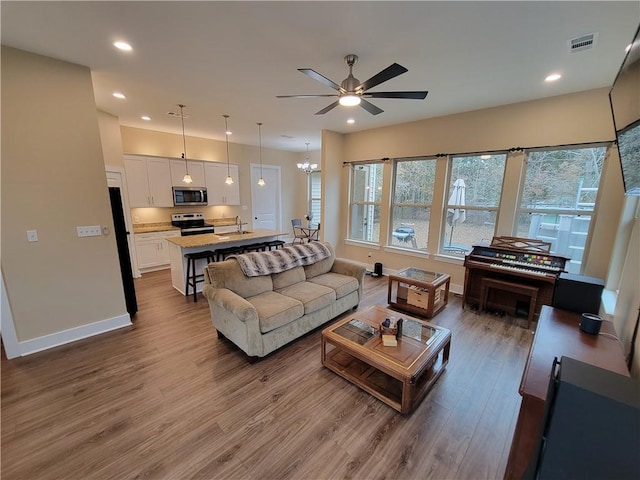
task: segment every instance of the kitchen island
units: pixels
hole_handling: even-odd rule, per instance
[[[242,233],[208,234],[193,235],[167,238],[166,240],[169,244],[170,262],[172,284],[175,289],[186,296],[185,287],[186,281],[187,261],[184,255],[188,253],[195,253],[207,250],[215,251],[220,248],[225,248],[275,240],[280,236],[288,234],[286,233],[263,229],[257,229],[250,231],[246,231]],[[196,266],[196,271],[201,272],[206,260],[201,260],[202,263]],[[203,284],[201,282],[197,287],[198,292],[202,291]]]

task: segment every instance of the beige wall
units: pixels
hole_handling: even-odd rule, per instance
[[[259,163],[259,148],[253,146],[230,143],[230,162],[239,165],[239,179],[241,204],[248,206],[246,211],[240,206],[190,207],[172,208],[132,208],[132,217],[135,223],[161,222],[169,221],[171,213],[202,212],[208,218],[234,217],[237,215],[250,224],[252,220],[251,201],[251,180],[250,165]],[[290,218],[303,216],[306,212],[306,176],[297,169],[296,163],[300,161],[300,154],[272,149],[263,148],[262,153],[263,165],[281,166],[282,202],[282,230],[287,232],[291,231]],[[182,139],[180,135],[130,127],[122,126],[120,130],[122,138],[122,147],[125,154],[150,155],[171,158],[180,158],[182,151]],[[218,162],[226,162],[226,149],[225,142],[195,137],[187,136],[187,151],[189,159]]]
[[[2,269],[19,342],[34,339],[49,334],[125,315],[126,311],[114,234],[78,239],[75,226],[100,225],[113,229],[99,130],[90,72],[88,68],[2,46],[2,171],[1,184],[2,206]],[[26,230],[37,229],[39,242],[27,243]]]
[[[122,142],[118,117],[99,110],[97,111],[104,161],[106,166],[124,168],[122,148]]]
[[[346,161],[429,155],[440,153],[460,153],[504,150],[513,147],[532,147],[595,142],[613,140],[614,134],[608,99],[608,88],[436,118],[344,135],[342,159]],[[586,262],[586,273],[604,278],[607,273],[608,260],[615,237],[615,228],[611,228],[611,217],[617,221],[624,197],[617,155],[611,153],[607,156],[599,209],[593,223],[596,227],[592,242],[601,252],[605,252],[604,259],[600,256]],[[344,244],[337,247],[339,254],[370,264],[379,261],[392,270],[400,268],[415,259],[390,251],[373,252],[371,257],[366,256],[372,251],[369,246]],[[432,255],[428,258],[416,257],[414,262],[423,267],[451,274],[453,283],[461,286],[465,277],[461,260],[450,260]],[[524,156],[518,152],[509,156],[505,180],[505,204],[517,203],[517,186],[523,168]],[[431,222],[441,221],[444,186],[438,183],[435,191]],[[515,212],[506,208],[499,220],[499,234],[507,235]],[[346,221],[342,224],[341,239],[347,238]],[[348,197],[348,181],[343,181],[344,197]],[[342,175],[348,178],[348,169],[344,169]],[[385,174],[390,174],[390,167],[386,167]]]

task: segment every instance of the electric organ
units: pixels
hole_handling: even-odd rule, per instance
[[[464,258],[465,278],[463,300],[463,308],[466,304],[477,306],[482,310],[497,310],[506,312],[512,315],[526,311],[529,325],[534,316],[538,317],[542,305],[551,305],[556,282],[560,274],[565,271],[565,265],[569,258],[549,254],[552,243],[531,239],[501,236],[493,238],[490,246],[474,246],[472,251]]]

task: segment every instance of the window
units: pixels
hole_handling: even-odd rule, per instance
[[[309,174],[309,196],[308,200],[309,204],[309,211],[311,215],[311,220],[316,223],[320,222],[321,208],[321,171],[315,171]]]
[[[591,215],[594,209],[606,150],[606,147],[595,147],[533,151],[528,153],[526,173],[520,204],[516,235],[520,237],[540,239],[551,243],[551,253],[570,258],[566,268],[571,273],[580,273],[583,256],[588,237]]]
[[[436,159],[421,159],[419,160],[400,160],[395,163],[394,185],[391,215],[391,229],[389,241],[389,245],[397,246],[426,251],[432,199],[436,168]]]
[[[383,171],[383,164],[379,163],[352,165],[350,205],[350,215],[349,238],[353,240],[358,240],[375,243],[379,242]]]
[[[462,257],[471,250],[473,244],[489,244],[494,235],[497,215],[500,202],[506,159],[506,154],[494,154],[490,155],[462,156],[450,158],[450,178],[447,194],[447,201],[440,252],[447,255]]]

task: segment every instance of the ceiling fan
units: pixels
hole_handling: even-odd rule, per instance
[[[396,63],[391,65],[369,79],[362,83],[352,75],[352,69],[358,60],[358,56],[354,54],[348,54],[344,59],[349,68],[349,76],[339,85],[312,69],[306,68],[297,69],[302,73],[319,82],[337,91],[337,94],[306,95],[281,95],[276,98],[302,98],[335,97],[339,99],[315,114],[319,115],[327,113],[338,105],[351,106],[359,105],[373,115],[379,115],[383,110],[364,99],[367,98],[417,99],[421,100],[426,98],[428,91],[373,92],[368,92],[368,90],[382,83],[398,76],[409,70]]]

